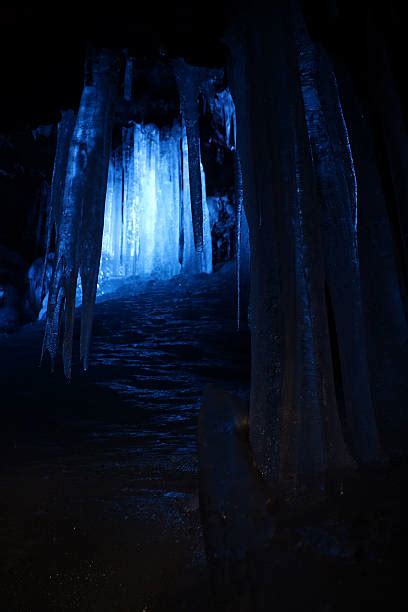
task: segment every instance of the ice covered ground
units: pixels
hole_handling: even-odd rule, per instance
[[[0,437],[1,460],[0,483],[0,600],[4,610],[138,610],[209,610],[208,584],[198,508],[196,439],[198,411],[204,386],[210,382],[247,393],[249,374],[249,343],[247,330],[237,333],[232,266],[210,275],[149,282],[137,287],[131,284],[97,304],[90,370],[84,375],[75,362],[79,349],[75,345],[72,383],[65,382],[60,368],[52,375],[46,365],[38,369],[43,323],[35,323],[0,341],[1,356],[2,422]]]

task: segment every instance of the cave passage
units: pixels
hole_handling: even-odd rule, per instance
[[[0,143],[0,314],[2,427],[0,433],[0,608],[7,610],[93,610],[261,612],[332,612],[399,609],[405,584],[408,451],[408,365],[408,155],[404,19],[396,4],[334,0],[239,0],[161,10],[134,5],[125,12],[75,11],[51,28],[24,8],[0,11],[5,41]]]
[[[248,357],[249,349],[248,331],[236,331],[234,300],[234,271],[232,262],[214,274],[127,285],[97,304],[91,367],[85,376],[75,362],[72,382],[67,385],[60,370],[52,377],[46,367],[38,369],[38,347],[43,331],[43,322],[31,324],[9,338],[2,349],[9,357],[0,372],[4,406],[1,431],[2,467],[0,478],[0,545],[6,564],[2,569],[0,596],[3,609],[29,609],[134,610],[210,610],[211,603],[199,515],[198,493],[197,418],[203,390],[211,381],[247,397],[249,385]]]

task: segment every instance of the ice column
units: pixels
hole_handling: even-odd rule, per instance
[[[100,277],[100,289],[104,292],[104,281],[114,278],[124,278],[133,276],[166,279],[181,273],[212,272],[212,251],[209,215],[206,201],[205,178],[203,169],[200,162],[200,173],[203,226],[203,249],[198,253],[195,248],[190,198],[189,161],[186,129],[177,124],[169,129],[160,129],[154,125],[136,125],[122,131],[122,145],[111,156],[105,212],[105,220]]]

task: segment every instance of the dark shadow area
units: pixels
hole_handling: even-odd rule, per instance
[[[197,420],[202,391],[210,381],[248,394],[248,331],[235,331],[232,267],[192,279],[179,277],[167,282],[152,282],[141,292],[133,287],[98,304],[94,336],[94,351],[89,373],[81,373],[75,365],[72,383],[65,381],[60,369],[51,375],[48,364],[38,368],[43,324],[32,324],[1,342],[1,370],[2,406],[0,495],[1,605],[4,609],[62,610],[66,609],[117,610],[207,610],[211,608],[210,595],[199,517],[197,446]]]

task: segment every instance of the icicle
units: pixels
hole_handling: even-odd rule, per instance
[[[227,89],[217,93],[210,100],[211,109],[216,121],[220,122],[221,118],[224,128],[224,133],[226,146],[234,152],[235,197],[236,211],[236,227],[235,236],[236,258],[236,297],[237,309],[236,313],[237,321],[237,329],[240,330],[241,282],[241,242],[242,226],[243,204],[243,194],[242,173],[241,164],[237,148],[236,121],[235,106],[230,91]]]
[[[328,57],[311,42],[302,17],[298,14],[297,35],[301,87],[305,112],[305,117],[317,180],[321,197],[326,280],[333,305],[333,311],[338,337],[344,391],[346,420],[355,457],[361,462],[370,461],[378,455],[379,445],[371,393],[371,386],[366,345],[366,332],[359,264],[357,226],[357,181],[348,134],[335,77]]]
[[[180,195],[179,206],[179,262],[181,266],[183,265],[184,253],[184,188],[183,165],[182,158],[183,150],[182,136],[179,140],[179,147],[180,153],[178,162],[179,174],[179,191]]]
[[[126,101],[130,101],[132,97],[133,72],[133,58],[128,57],[126,61],[125,73],[124,77],[123,90],[123,96]]]
[[[236,140],[235,117],[235,109],[232,97],[229,90],[224,90],[219,96],[220,103],[223,109],[225,129],[226,143],[227,147],[232,148],[236,148]],[[231,144],[231,133],[233,133],[234,139]],[[231,131],[231,125],[234,128]]]
[[[241,241],[242,225],[243,203],[243,184],[241,163],[237,146],[236,120],[235,107],[231,94],[228,90],[224,90],[222,98],[225,120],[225,133],[227,145],[230,145],[231,123],[233,128],[233,142],[231,147],[234,151],[235,196],[236,204],[236,278],[237,322],[237,330],[240,330],[241,308]]]
[[[39,191],[38,214],[38,221],[36,231],[36,246],[41,249],[47,246],[47,224],[48,204],[50,196],[50,187],[47,181],[44,180]]]
[[[181,111],[186,130],[188,146],[188,168],[190,183],[191,208],[193,224],[195,249],[199,252],[203,252],[203,214],[202,191],[200,164],[200,147],[198,101],[198,86],[195,78],[194,69],[181,59],[174,61],[175,75],[179,91]]]
[[[57,236],[60,219],[67,167],[67,163],[70,143],[75,121],[75,116],[74,111],[70,110],[62,113],[62,118],[58,125],[57,143],[56,150],[50,195],[47,209],[45,254],[42,280],[41,301],[45,296],[45,280],[47,272],[48,260],[53,233]]]
[[[331,70],[331,79],[337,105],[338,114],[341,119],[343,144],[347,152],[346,161],[348,168],[348,175],[352,178],[347,181],[349,186],[351,207],[351,214],[353,229],[353,237],[354,261],[355,265],[359,266],[358,245],[358,188],[357,179],[352,151],[347,127],[340,98],[336,76]]]
[[[132,275],[165,279],[180,273],[212,272],[212,254],[211,233],[205,188],[205,175],[200,163],[203,210],[203,250],[200,254],[195,250],[191,212],[191,208],[184,205],[190,198],[186,131],[177,124],[170,129],[160,129],[153,125],[135,125],[124,130],[123,143],[120,154],[114,152],[111,160],[105,214],[105,222],[100,279],[101,286],[108,277],[128,277]],[[121,257],[114,246],[118,240],[118,233],[122,240]],[[115,182],[115,178],[120,172],[120,181]],[[114,205],[120,198],[121,206]]]
[[[243,195],[242,172],[240,158],[237,150],[236,149],[234,163],[235,161],[235,183],[236,205],[236,278],[237,288],[236,286],[237,294],[237,329],[240,330],[240,321],[241,315],[240,311],[241,291],[241,233],[242,219],[243,199]]]
[[[108,52],[101,52],[92,63],[91,83],[84,86],[77,118],[74,128],[68,154],[66,175],[56,240],[56,254],[49,296],[43,351],[48,351],[54,363],[58,344],[60,312],[64,319],[63,353],[64,371],[67,378],[71,377],[72,347],[77,283],[79,271],[81,275],[83,300],[81,318],[81,357],[86,369],[101,250],[111,131],[110,118],[117,67],[116,58]]]

